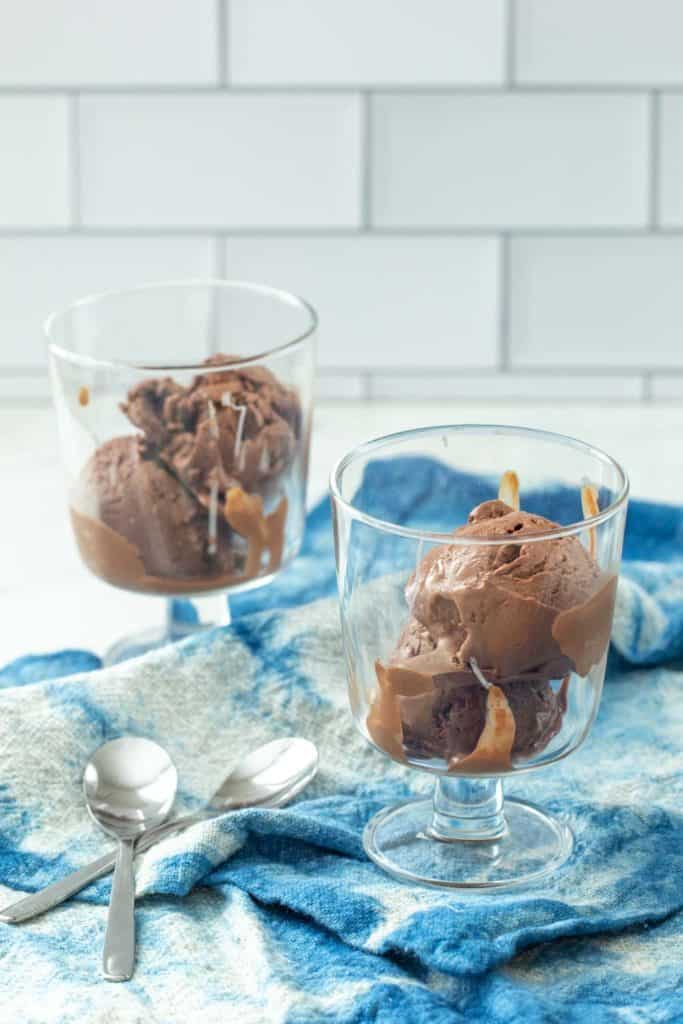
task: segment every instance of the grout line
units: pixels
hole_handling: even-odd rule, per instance
[[[654,89],[649,96],[649,165],[648,198],[649,226],[653,230],[657,229],[659,214],[659,178],[660,156],[660,94]]]
[[[361,178],[361,224],[366,231],[372,227],[372,173],[373,151],[373,129],[372,96],[367,92],[362,92],[361,142],[361,165],[362,169]]]
[[[607,395],[598,395],[580,399],[570,396],[541,397],[536,400],[539,406],[553,408],[565,405],[568,409],[603,406],[610,408],[636,407],[679,407],[680,401],[676,398],[661,398],[650,404],[638,398]],[[316,397],[316,408],[331,403],[370,403],[379,405],[400,404],[426,405],[435,401],[444,403],[449,400],[446,395],[433,399],[426,395],[415,396],[411,399],[390,394],[372,395],[363,393],[359,398],[341,395],[330,395]],[[0,413],[7,413],[15,409],[24,410],[44,410],[51,407],[52,401],[49,393],[31,393],[24,391],[17,395],[0,394]],[[529,397],[504,394],[495,397],[495,401],[506,408],[519,409],[529,404]],[[478,404],[489,403],[494,400],[483,394],[476,394],[465,398],[461,396],[454,400],[460,403],[469,403]]]
[[[523,83],[513,82],[511,91],[505,83],[422,83],[378,82],[332,83],[232,84],[227,81],[218,85],[209,83],[170,84],[166,83],[101,85],[86,82],[60,83],[48,83],[36,85],[0,85],[0,95],[12,96],[54,94],[67,95],[75,91],[95,95],[175,95],[194,94],[201,95],[217,93],[269,95],[278,94],[353,94],[363,90],[399,95],[405,94],[446,95],[504,95],[509,91],[525,94],[620,95],[644,95],[660,88],[669,93],[679,94],[683,92],[683,83],[675,85],[646,83]]]
[[[499,273],[498,290],[499,312],[499,336],[498,340],[499,360],[499,366],[501,370],[509,370],[510,364],[510,237],[503,233],[500,237],[499,250]]]
[[[593,377],[610,376],[621,379],[631,379],[647,372],[659,373],[664,372],[683,376],[683,364],[653,367],[649,364],[635,364],[625,368],[607,364],[600,364],[593,366],[583,364],[576,366],[560,362],[541,366],[531,366],[521,363],[517,363],[507,371],[510,376],[539,376],[561,374],[568,376]]]
[[[450,401],[461,403],[489,404],[493,402],[503,404],[507,407],[519,409],[529,405],[530,396],[506,394],[497,395],[493,398],[477,393],[465,397],[459,396],[453,398],[443,395],[433,398],[423,394],[407,400],[404,396],[384,393],[373,397],[373,403],[405,403],[426,404],[434,401],[444,403]],[[552,396],[541,396],[532,400],[539,406],[556,409],[561,406],[571,409],[577,406],[581,408],[603,406],[610,407],[640,407],[644,404],[640,398],[611,395],[596,395],[579,399],[573,396],[556,395]],[[661,400],[658,405],[666,401],[670,402],[675,400]]]
[[[367,367],[337,367],[319,366],[319,376],[329,379],[357,378],[363,381],[362,393],[364,398],[372,398],[375,378],[403,381],[418,376],[422,379],[443,379],[445,375],[459,379],[476,378],[489,378],[493,380],[513,380],[520,377],[539,378],[561,375],[582,378],[600,378],[630,382],[638,379],[641,384],[641,401],[654,401],[652,390],[653,376],[664,375],[671,379],[683,380],[683,366],[633,367],[629,372],[619,371],[606,367],[593,368],[552,366],[547,368],[503,371],[493,369],[459,368],[452,365],[446,367],[427,367],[421,366],[396,368],[379,366]],[[46,380],[47,367],[33,365],[0,366],[0,380],[11,380],[15,378],[29,378],[37,382]]]
[[[68,137],[69,169],[69,202],[71,225],[72,229],[80,230],[82,222],[82,208],[81,197],[82,189],[81,166],[80,127],[80,109],[79,98],[76,93],[70,93],[68,97],[67,127]]]
[[[230,15],[229,8],[229,0],[216,0],[216,8],[217,66],[218,84],[224,87],[229,83],[229,24]]]
[[[501,225],[479,226],[425,226],[372,227],[371,233],[375,236],[405,238],[495,238],[504,233],[511,238],[570,239],[612,238],[645,239],[653,237],[649,226],[627,227],[604,226],[600,227],[574,227],[558,226],[536,227]],[[123,226],[101,226],[87,225],[79,226],[78,235],[88,237],[200,237],[238,238],[245,237],[262,238],[277,237],[310,238],[325,237],[355,237],[368,233],[359,225],[345,227],[333,226],[302,227],[294,225],[287,227],[217,227],[208,224],[195,226],[171,225],[130,225]],[[64,237],[74,234],[73,227],[0,226],[0,238],[35,237],[39,238]],[[668,226],[657,230],[657,237],[683,238],[683,223],[680,227]]]
[[[516,76],[516,39],[517,15],[516,0],[507,0],[505,21],[504,52],[504,84],[509,89],[517,89]]]
[[[644,372],[665,373],[683,378],[683,366],[679,365],[674,367],[636,365],[625,370],[607,365],[592,367],[585,365],[577,366],[554,364],[542,367],[528,367],[516,365],[506,370],[501,370],[496,367],[461,367],[454,364],[423,366],[419,365],[402,367],[374,365],[342,367],[331,365],[321,366],[321,371],[334,375],[354,374],[365,372],[386,377],[406,378],[414,375],[444,377],[442,376],[473,377],[483,376],[494,378],[536,377],[541,378],[558,374],[581,377],[604,377],[630,381],[641,378]]]
[[[505,233],[513,237],[555,237],[559,238],[588,237],[647,237],[651,232],[647,225],[620,226],[610,225],[595,226],[581,225],[556,225],[532,226],[519,224],[463,225],[450,224],[451,225],[419,225],[373,226],[373,233],[382,235],[466,237],[493,237]],[[681,228],[669,229],[672,234],[683,234],[683,224]]]
[[[315,237],[324,236],[343,237],[356,236],[361,233],[358,226],[345,228],[331,227],[301,228],[294,226],[290,228],[267,227],[243,228],[217,228],[207,225],[201,226],[175,226],[161,225],[152,227],[147,225],[105,226],[88,225],[79,230],[78,235],[96,238],[119,237],[135,238],[142,237],[156,238],[179,237],[203,238],[216,237],[224,239],[232,237]],[[55,227],[19,227],[0,227],[0,238],[11,238],[36,237],[40,238],[69,237],[73,232],[71,228]]]
[[[422,376],[436,376],[441,377],[445,374],[459,376],[516,377],[531,376],[543,377],[560,372],[569,375],[598,377],[603,376],[629,380],[646,374],[665,373],[669,376],[683,377],[683,366],[637,366],[625,371],[607,366],[595,367],[573,367],[565,365],[554,365],[547,367],[512,368],[503,372],[494,367],[460,367],[450,364],[425,367],[420,365],[397,368],[379,365],[359,366],[320,365],[320,372],[326,375],[343,377],[350,375],[369,374],[400,378],[414,377],[417,371]],[[29,364],[6,367],[0,366],[0,376],[15,375],[33,375],[40,376],[45,373],[45,368]]]

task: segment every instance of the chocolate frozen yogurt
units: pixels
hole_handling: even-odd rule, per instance
[[[453,531],[454,542],[433,548],[420,562],[406,585],[405,593],[411,616],[387,662],[376,662],[378,690],[366,722],[371,739],[398,760],[445,761],[449,771],[477,774],[508,770],[542,752],[562,727],[572,671],[583,677],[602,659],[608,646],[617,578],[601,571],[593,555],[574,535],[543,538],[544,533],[558,529],[559,524],[516,508],[516,488],[509,494],[500,490],[510,503],[500,499],[484,502],[472,511],[467,524]]]
[[[121,408],[139,433],[114,438],[100,445],[85,465],[71,499],[71,516],[80,553],[91,570],[110,583],[132,590],[168,594],[191,593],[235,585],[279,568],[283,553],[287,515],[286,479],[302,443],[301,405],[295,392],[283,386],[265,366],[237,366],[197,375],[188,387],[168,377],[146,379],[132,388]],[[204,361],[207,367],[224,364],[235,358],[218,354]]]

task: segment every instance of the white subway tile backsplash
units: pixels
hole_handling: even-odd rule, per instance
[[[0,96],[0,136],[2,143],[0,150],[0,227],[67,226],[70,217],[69,199],[68,110],[66,98],[44,96]]]
[[[216,0],[126,0],[35,0],[0,0],[0,85],[211,84],[217,78]]]
[[[335,84],[348,85],[409,83],[426,84],[494,84],[502,82],[504,58],[505,0],[420,0],[419,4],[412,0],[344,0],[286,0],[230,0],[229,51],[228,65],[231,81],[237,84]]]
[[[16,237],[0,239],[0,310],[0,365],[21,368],[43,366],[45,359],[42,326],[50,312],[90,293],[152,281],[185,277],[205,277],[213,274],[211,245],[208,240],[199,238],[157,238]]]
[[[354,227],[360,218],[361,113],[359,99],[352,95],[296,95],[240,95],[88,96],[81,101],[81,166],[83,223],[96,226],[247,227]]]
[[[254,0],[21,0],[0,0],[0,402],[23,396],[44,397],[42,323],[48,311],[84,293],[166,278],[220,274],[262,280],[300,292],[321,310],[319,398],[489,398],[495,401],[680,399],[683,395],[683,290],[679,285],[683,253],[683,3],[678,0]]]
[[[683,226],[683,95],[671,94],[660,97],[660,137],[659,170],[659,221],[664,226]]]
[[[558,373],[534,374],[497,373],[493,374],[443,373],[437,374],[414,373],[404,376],[379,374],[371,376],[370,391],[373,398],[384,399],[419,399],[496,400],[507,401],[526,400],[537,402],[564,400],[584,401],[601,400],[639,400],[642,396],[642,381],[636,374],[591,375]]]
[[[510,249],[510,340],[512,365],[523,367],[612,367],[620,369],[683,366],[683,290],[681,286],[681,267],[683,263],[683,237],[642,237],[598,238],[526,238],[513,240]]]
[[[409,95],[383,94],[373,102],[373,222],[378,226],[436,226],[565,227],[633,226],[645,224],[647,199],[647,103],[643,96],[496,94],[472,95]]]
[[[666,84],[683,82],[683,4],[678,0],[516,0],[516,19],[515,60],[517,79],[521,83],[632,84]]]
[[[662,374],[660,375],[655,374],[652,378],[650,385],[650,389],[651,397],[655,400],[683,402],[683,375]]]
[[[497,359],[499,243],[489,238],[402,238],[362,236],[349,238],[274,237],[264,238],[230,238],[226,241],[226,276],[258,280],[304,295],[315,305],[320,315],[319,362],[322,368],[423,367],[493,367]]]

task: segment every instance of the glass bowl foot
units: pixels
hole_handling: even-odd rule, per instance
[[[364,831],[363,842],[367,854],[378,866],[403,881],[437,887],[474,890],[498,889],[509,886],[534,883],[557,870],[568,859],[573,847],[573,837],[570,828],[532,804],[510,798],[505,800],[504,811],[505,828],[502,835],[488,839],[436,838],[433,830],[434,806],[431,799],[416,799],[385,809],[371,819]]]
[[[108,667],[136,657],[142,656],[152,650],[160,648],[177,641],[179,637],[163,626],[152,628],[125,636],[108,648],[103,657],[103,665]]]
[[[187,599],[168,599],[166,603],[167,612],[165,625],[152,628],[125,636],[110,647],[103,656],[103,665],[110,666],[147,653],[211,628],[229,624],[230,620],[229,605],[225,593]]]

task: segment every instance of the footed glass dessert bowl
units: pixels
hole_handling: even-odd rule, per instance
[[[117,588],[169,597],[166,626],[118,641],[106,655],[109,664],[229,619],[227,594],[265,584],[297,554],[303,533],[311,415],[315,313],[305,302],[286,293],[244,282],[188,281],[146,286],[87,298],[50,317],[46,325],[52,385],[67,481],[70,516],[79,552],[86,566],[101,579]]]
[[[418,798],[384,810],[366,826],[365,850],[377,864],[401,879],[439,886],[486,889],[535,881],[559,867],[573,850],[570,827],[528,802],[503,798],[503,779],[539,769],[570,755],[586,738],[599,707],[611,630],[628,496],[628,481],[621,467],[605,453],[570,437],[513,427],[464,425],[419,429],[368,442],[343,458],[333,470],[331,481],[342,626],[351,708],[357,726],[369,742],[398,763],[437,776],[433,800]]]

